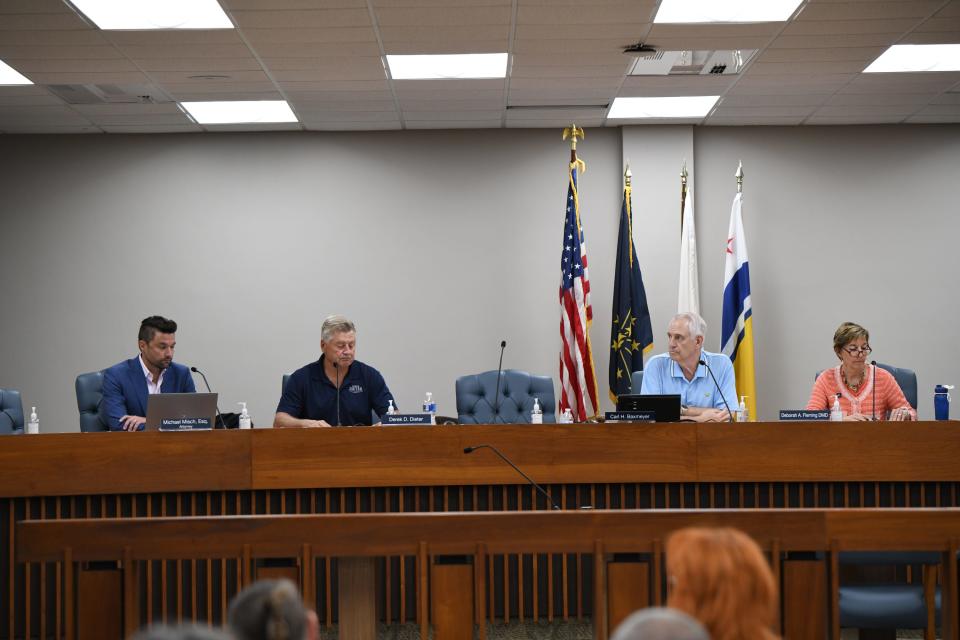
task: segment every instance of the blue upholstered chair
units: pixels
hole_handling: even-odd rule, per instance
[[[477,374],[462,376],[456,380],[455,387],[458,416],[460,424],[480,424],[503,423],[517,424],[530,422],[530,413],[534,404],[534,398],[538,399],[543,412],[543,423],[555,423],[555,398],[552,378],[548,376],[537,376],[520,370],[505,370],[500,373],[499,407],[496,402],[497,386],[497,371],[493,370]]]
[[[78,375],[75,381],[75,385],[81,432],[90,432],[109,431],[108,426],[99,413],[102,396],[103,374],[102,370]]]
[[[639,395],[642,387],[643,371],[632,371],[631,378],[631,393],[635,395]]]
[[[19,434],[23,433],[24,425],[24,416],[20,391],[9,389],[0,389],[0,434]]]

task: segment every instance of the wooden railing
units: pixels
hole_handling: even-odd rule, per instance
[[[17,521],[101,518],[170,518],[245,515],[526,511],[546,509],[546,502],[488,450],[463,455],[464,446],[493,443],[549,491],[565,510],[588,506],[600,509],[946,508],[960,507],[960,431],[954,423],[864,424],[761,423],[738,425],[585,425],[417,427],[175,433],[62,434],[6,438],[0,452],[0,549],[0,638],[64,637],[63,562],[16,562]],[[489,598],[479,615],[490,621],[590,619],[594,613],[592,552],[542,553],[487,554]],[[242,580],[241,563],[236,556],[179,561],[139,560],[140,622],[191,619],[220,623]],[[416,577],[419,565],[415,554],[386,556],[378,561],[381,621],[392,623],[421,623]],[[316,608],[325,625],[336,623],[337,559],[319,554],[316,566]]]

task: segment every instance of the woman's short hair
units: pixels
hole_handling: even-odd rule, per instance
[[[869,332],[863,327],[855,323],[849,322],[843,322],[837,329],[833,337],[834,350],[837,354],[846,346],[855,340],[862,338],[869,342]]]
[[[772,630],[778,612],[778,593],[771,569],[758,545],[747,534],[732,528],[686,528],[671,534],[666,547],[670,591],[667,604],[691,615],[704,624],[713,640],[769,640],[777,637]]]
[[[307,612],[297,587],[288,579],[279,580],[260,580],[243,590],[233,599],[228,612],[228,627],[238,640],[304,640],[308,631]]]

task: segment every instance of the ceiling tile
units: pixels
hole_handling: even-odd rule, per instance
[[[493,25],[507,27],[511,20],[511,11],[508,5],[502,6],[472,6],[420,8],[393,8],[381,7],[376,10],[377,21],[381,30],[396,27],[429,27],[433,28],[466,27]]]
[[[183,30],[149,30],[127,31],[103,31],[105,38],[112,43],[122,46],[134,45],[159,47],[192,44],[242,44],[243,40],[235,29],[185,29]]]
[[[558,118],[546,118],[534,121],[523,119],[510,118],[509,113],[506,124],[507,128],[552,128],[560,130],[570,126],[570,120],[562,117]],[[598,117],[580,119],[576,124],[580,127],[599,127],[603,125],[603,118]]]
[[[297,28],[245,29],[244,34],[254,48],[264,44],[279,43],[324,43],[329,44],[352,43],[376,43],[376,35],[372,28],[365,27],[353,28],[328,29],[324,28]]]
[[[875,124],[896,124],[904,122],[904,117],[898,116],[873,116],[867,117],[862,115],[854,116],[815,116],[808,117],[804,124],[811,125],[852,125]]]
[[[152,133],[156,134],[167,133],[198,133],[203,131],[202,127],[193,123],[185,124],[161,124],[155,123],[146,125],[101,125],[101,127],[106,133],[117,134],[135,134]]]
[[[468,129],[497,128],[501,128],[501,122],[499,119],[496,120],[464,121],[459,120],[451,121],[422,121],[406,122],[405,128],[410,129]]]
[[[79,16],[71,11],[66,10],[56,13],[27,13],[19,14],[13,13],[5,14],[0,22],[0,38],[4,31],[29,29],[34,30],[57,30],[72,29],[87,30],[92,29]]]
[[[129,44],[117,45],[124,54],[133,59],[141,59],[160,58],[164,59],[183,58],[239,58],[249,56],[250,50],[243,44],[208,44],[186,43],[181,44],[170,43],[166,44]]]
[[[224,73],[228,74],[239,71],[259,71],[263,69],[260,64],[254,57],[238,58],[204,58],[147,59],[134,60],[138,67],[149,73],[162,71],[177,72],[191,72],[195,74],[205,73],[210,74]]]
[[[403,118],[407,123],[423,121],[490,121],[495,120],[499,121],[503,112],[502,108],[493,110],[462,110],[440,111],[435,110],[429,111],[415,111],[403,110]]]
[[[360,131],[383,130],[398,130],[402,128],[399,120],[388,122],[344,122],[312,121],[303,123],[304,128],[313,131]]]
[[[844,2],[812,3],[805,6],[797,18],[797,22],[813,21],[859,21],[865,18],[874,19],[925,18],[933,14],[942,4],[942,0],[910,0],[897,2],[870,1],[868,5],[864,2]]]
[[[534,24],[545,25],[565,25],[574,24],[593,25],[597,24],[652,23],[654,3],[648,2],[584,3],[542,3],[522,2],[518,8],[517,19],[518,25]]]
[[[56,84],[150,84],[150,79],[142,73],[136,71],[130,72],[86,72],[50,71],[48,72],[35,72],[28,74],[33,83],[45,85]]]
[[[831,47],[829,48],[782,49],[769,49],[759,54],[756,59],[756,63],[824,62],[851,61],[870,62],[885,51],[885,47]]]
[[[352,110],[340,111],[312,108],[308,109],[298,108],[296,112],[298,117],[303,121],[315,121],[333,122],[342,121],[365,122],[388,122],[398,120],[396,111],[392,109],[388,111],[360,111]]]
[[[372,24],[366,6],[350,9],[279,10],[257,11],[235,10],[231,12],[238,27],[246,32],[249,28],[259,29],[292,28],[315,28],[322,27],[333,30],[345,27],[368,27]]]
[[[329,43],[322,42],[296,43],[279,42],[275,43],[252,43],[253,50],[262,58],[291,58],[295,57],[318,58],[326,56],[380,56],[380,48],[376,41],[368,42],[351,42]]]
[[[804,120],[804,117],[790,116],[738,116],[716,115],[708,119],[706,124],[712,126],[793,126],[801,124]]]

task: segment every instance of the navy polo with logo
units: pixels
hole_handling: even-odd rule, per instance
[[[382,416],[393,398],[381,374],[374,368],[355,360],[350,366],[341,382],[340,391],[340,421],[337,420],[337,387],[326,375],[323,367],[324,355],[319,360],[296,370],[288,380],[277,408],[277,412],[283,412],[299,419],[322,420],[333,426],[373,425],[371,410]]]

